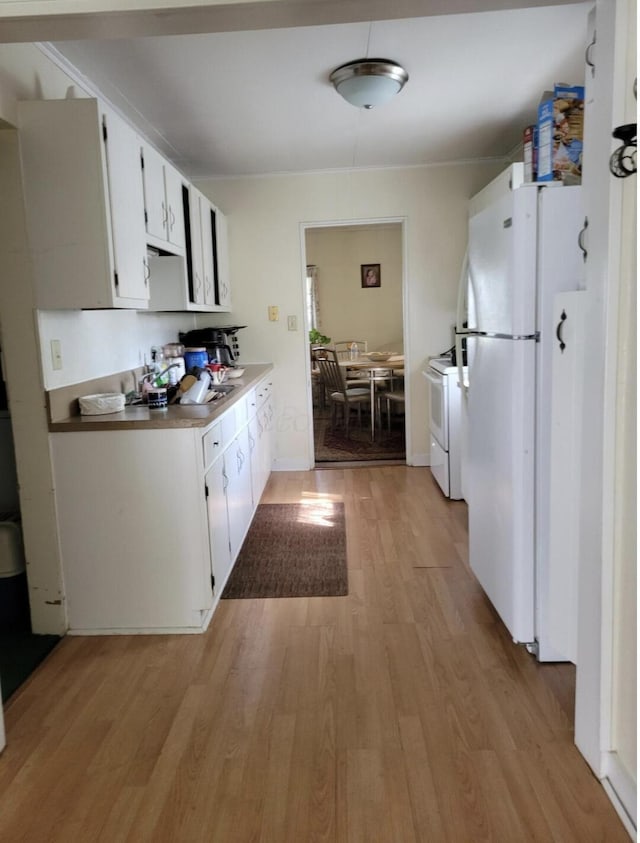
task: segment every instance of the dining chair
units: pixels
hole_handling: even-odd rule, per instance
[[[348,340],[335,342],[334,346],[339,360],[349,359],[351,354],[351,346],[355,343],[358,349],[358,356],[368,352],[368,342],[364,340]],[[347,381],[350,386],[354,386],[367,385],[369,381],[357,368],[351,369],[347,369],[345,375]]]
[[[368,352],[368,343],[364,340],[347,340],[345,341],[338,341],[333,344],[339,359],[343,360],[349,358],[351,350],[351,346],[355,343],[358,349],[358,354],[362,354]]]
[[[316,361],[315,352],[317,348],[322,348],[322,346],[314,346],[310,346],[311,370],[312,400],[315,406],[315,396],[317,396],[317,405],[320,409],[324,410],[326,403],[325,388],[320,376],[320,371]]]
[[[330,396],[332,412],[331,422],[332,430],[336,427],[338,405],[342,407],[346,436],[349,436],[350,411],[354,407],[358,409],[358,421],[361,428],[361,412],[363,404],[371,404],[371,393],[369,388],[361,387],[350,388],[347,384],[344,372],[339,363],[336,350],[324,347],[314,349],[315,361],[320,373],[320,378],[326,393]]]
[[[387,423],[387,430],[390,435],[391,429],[391,405],[401,407],[404,413],[405,401],[405,394],[403,389],[398,389],[381,393],[379,397],[379,402],[386,401]]]

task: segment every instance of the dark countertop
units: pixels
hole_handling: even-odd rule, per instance
[[[144,404],[127,406],[120,412],[101,415],[76,415],[49,424],[49,432],[105,431],[184,428],[205,428],[251,390],[269,372],[273,370],[273,364],[242,364],[245,371],[241,378],[229,379],[225,383],[234,385],[235,389],[223,398],[203,405],[172,405],[162,410],[153,410]]]

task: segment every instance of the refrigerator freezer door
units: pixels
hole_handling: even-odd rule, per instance
[[[467,297],[469,305],[469,330],[510,335],[533,335],[536,330],[536,308],[537,188],[523,187],[507,193],[494,203],[469,218],[469,291]]]
[[[469,511],[469,554],[471,568],[515,641],[526,643],[534,641],[534,423],[535,341],[469,337],[470,374],[468,459],[465,482]]]

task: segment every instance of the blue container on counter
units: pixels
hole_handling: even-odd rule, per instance
[[[208,355],[205,347],[198,347],[196,348],[185,348],[184,355],[185,369],[188,374],[193,367],[203,368],[208,364]]]

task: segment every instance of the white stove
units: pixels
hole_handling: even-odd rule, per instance
[[[430,463],[431,471],[446,497],[453,499],[462,499],[462,450],[461,433],[462,393],[459,369],[454,365],[449,357],[430,358],[425,363],[423,374],[428,384],[430,404],[429,426],[430,430]],[[463,382],[467,374],[466,367],[462,367]]]

